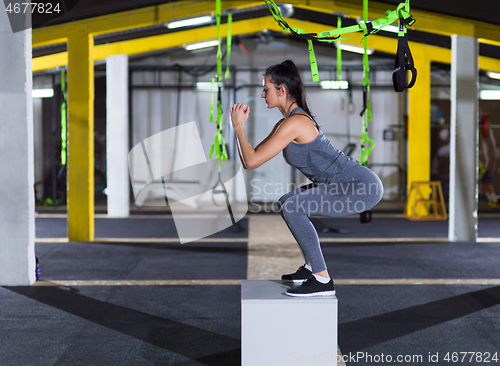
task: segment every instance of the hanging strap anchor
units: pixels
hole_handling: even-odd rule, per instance
[[[395,61],[395,69],[392,76],[393,80],[393,87],[396,92],[402,92],[406,89],[413,87],[416,81],[417,75],[417,71],[415,67],[412,55],[408,44],[406,24],[411,25],[416,21],[410,16],[407,18],[399,18],[398,46]],[[411,70],[411,78],[408,84],[407,82],[407,72]]]
[[[216,201],[215,198],[215,194],[220,194],[221,192],[224,196],[226,203],[227,208],[230,216],[231,221],[233,225],[236,224],[236,223],[229,198],[229,195],[225,186],[221,178],[221,173],[219,170],[218,175],[218,180],[214,185],[212,188],[212,199],[215,206],[219,206]],[[216,189],[219,185],[221,189]]]

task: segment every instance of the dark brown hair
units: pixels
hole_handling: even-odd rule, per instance
[[[296,101],[297,105],[305,111],[313,120],[316,123],[313,116],[310,111],[306,99],[305,88],[298,69],[294,62],[290,60],[287,60],[281,63],[271,66],[266,70],[264,76],[271,76],[271,81],[276,87],[285,86],[286,89],[289,96]]]

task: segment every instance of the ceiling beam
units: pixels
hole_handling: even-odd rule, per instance
[[[34,29],[32,32],[32,44],[33,48],[67,41],[67,38],[72,34],[81,34],[83,31],[94,36],[156,25],[166,24],[174,20],[195,17],[200,15],[211,14],[215,14],[215,1],[194,1],[190,0],[170,3],[102,16],[51,26]],[[221,10],[249,8],[263,5],[263,2],[230,0],[221,0]]]

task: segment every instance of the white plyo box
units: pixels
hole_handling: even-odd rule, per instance
[[[337,365],[338,304],[336,296],[320,297],[291,297],[283,293],[292,286],[278,281],[256,280],[242,280],[241,289],[242,330],[241,334],[242,350],[242,366],[272,366],[317,364],[326,365]]]

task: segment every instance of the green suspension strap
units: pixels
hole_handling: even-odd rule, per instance
[[[344,40],[365,37],[371,34],[374,34],[386,26],[391,24],[401,18],[409,25],[413,24],[414,20],[409,13],[409,0],[399,5],[395,11],[386,11],[386,16],[370,22],[366,21],[352,26],[325,31],[317,33],[309,33],[299,28],[291,27],[282,16],[278,7],[273,0],[264,0],[274,19],[279,26],[285,31],[293,35],[308,41],[309,54],[311,66],[312,80],[315,82],[319,81],[318,69],[314,53],[312,41],[331,42],[335,40]],[[344,38],[340,38],[341,35],[355,32],[362,31],[364,36],[358,37]]]
[[[216,122],[217,128],[214,141],[210,149],[209,155],[211,159],[215,152],[215,157],[218,161],[218,179],[212,189],[212,198],[215,205],[218,205],[215,201],[214,194],[221,193],[224,195],[229,214],[233,225],[236,224],[225,185],[221,178],[221,170],[222,162],[228,159],[225,139],[222,133],[224,126],[222,122],[222,116],[223,112],[222,107],[222,64],[221,41],[220,31],[221,9],[221,0],[216,0],[216,19],[218,39],[217,62],[217,76],[212,78],[211,95],[210,122],[214,122],[214,110],[213,87],[214,83],[217,82],[217,117]],[[229,56],[231,44],[230,37],[230,30],[232,17],[229,13],[228,20],[227,52],[228,60],[226,74],[226,78],[230,78],[229,67]]]
[[[362,127],[361,150],[361,155],[360,162],[365,168],[368,164],[368,158],[375,145],[374,141],[368,136],[368,123],[372,121],[371,110],[370,91],[369,68],[368,55],[367,51],[368,47],[368,38],[364,36],[363,43],[364,50],[363,57],[363,78],[362,82],[363,100],[363,109],[360,115],[362,116]],[[371,222],[372,216],[371,210],[360,213],[360,223],[367,223]],[[368,0],[363,0],[363,19],[366,24],[368,17]],[[370,146],[367,150],[367,143],[370,142]]]
[[[217,105],[217,118],[216,122],[217,128],[215,138],[210,150],[209,156],[212,158],[215,151],[215,159],[219,161],[218,168],[219,174],[220,174],[222,162],[228,159],[225,140],[222,131],[224,128],[222,121],[222,62],[221,43],[220,28],[221,8],[221,4],[220,0],[216,0],[216,18],[218,39],[217,62],[217,76],[212,79],[212,88],[215,81],[217,81],[218,92]],[[211,89],[212,94],[211,99],[210,122],[214,121],[213,115],[214,111],[213,94]]]
[[[217,35],[218,39],[217,60],[217,74],[219,83],[222,79],[222,67],[221,40],[220,32],[221,14],[221,4],[220,0],[216,0],[216,17]]]
[[[375,145],[373,140],[368,137],[368,124],[372,119],[371,112],[370,89],[369,71],[370,71],[367,52],[368,46],[367,41],[368,41],[367,37],[364,37],[363,42],[364,51],[363,58],[363,77],[362,81],[363,99],[363,109],[360,114],[363,118],[360,163],[366,167],[368,162],[368,157]],[[364,21],[367,22],[368,8],[368,0],[363,0],[364,8]],[[370,148],[367,149],[366,143],[370,142]]]
[[[66,70],[62,69],[61,74],[61,90],[63,97],[63,101],[61,105],[61,165],[65,166],[66,164],[67,155],[66,151],[67,147],[67,96],[65,71]]]
[[[232,36],[231,30],[232,22],[232,14],[230,13],[228,14],[227,23],[227,28],[226,47],[227,51],[226,52],[226,68],[225,79],[229,79],[231,78],[230,67],[230,56],[231,52]]]
[[[312,40],[307,39],[308,44],[308,48],[310,60],[312,78],[313,82],[319,82],[319,73],[317,64],[314,52]]]
[[[337,51],[337,81],[341,81],[342,79],[342,51],[340,47],[341,41],[337,39],[336,43]],[[337,29],[340,29],[342,26],[342,22],[341,17],[337,17]]]

